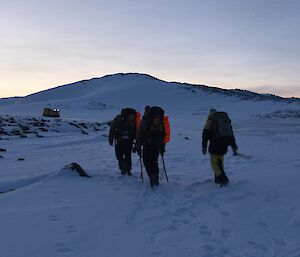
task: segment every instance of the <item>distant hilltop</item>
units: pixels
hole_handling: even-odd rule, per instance
[[[183,88],[191,92],[202,91],[209,94],[217,94],[227,96],[235,97],[241,100],[264,101],[278,101],[288,103],[300,103],[300,98],[290,97],[292,98],[287,98],[279,96],[272,94],[262,94],[254,92],[248,90],[236,89],[226,89],[210,86],[199,84],[192,84],[173,81],[174,82],[170,82],[159,79],[148,74],[138,73],[116,73],[97,78],[88,79],[60,86],[34,93],[30,95],[26,96],[27,97],[38,95],[42,93],[55,91],[56,89],[60,89],[72,86],[87,86],[91,84],[103,82],[109,82],[113,85],[114,81],[119,82],[123,81],[127,83],[131,80],[134,82],[142,82],[142,80],[152,80],[166,86]],[[2,103],[6,102],[10,102],[24,98],[25,97],[14,97],[10,98],[2,98],[1,101]]]
[[[193,84],[178,82],[174,81],[170,82],[159,79],[151,75],[142,73],[118,73],[106,75],[102,77],[79,81],[74,83],[84,83],[91,80],[112,79],[122,78],[120,77],[130,78],[134,79],[135,78],[160,81],[164,83],[173,84],[180,86],[184,86],[185,87],[193,92],[193,90],[200,90],[204,91],[208,93],[215,93],[224,95],[229,96],[237,97],[243,100],[266,101],[282,101],[292,103],[297,102],[295,103],[300,103],[300,98],[294,97],[289,97],[287,98],[272,94],[263,94],[247,90],[237,89],[225,89],[217,87],[200,84]]]

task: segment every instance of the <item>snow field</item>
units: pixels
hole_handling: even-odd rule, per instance
[[[118,75],[84,82],[36,94],[25,98],[0,101],[0,115],[11,115],[19,122],[26,123],[33,133],[24,138],[14,135],[1,135],[0,148],[7,150],[0,153],[0,191],[16,190],[0,194],[0,245],[1,257],[47,257],[60,256],[79,257],[118,256],[127,257],[154,256],[191,257],[195,256],[212,257],[300,257],[300,214],[299,199],[300,169],[299,149],[300,121],[295,117],[280,118],[266,114],[299,109],[299,105],[294,103],[265,101],[245,101],[238,98],[198,91],[194,92],[163,82],[139,76],[122,76]],[[170,184],[166,183],[161,162],[160,187],[151,190],[144,168],[144,183],[142,185],[137,155],[133,155],[133,177],[122,177],[118,170],[113,148],[107,142],[108,129],[100,126],[96,131],[93,124],[109,121],[125,106],[135,107],[142,112],[145,104],[164,106],[171,123],[172,135],[165,157]],[[204,157],[201,152],[201,132],[210,107],[227,111],[231,117],[240,153],[252,156],[251,160],[233,156],[230,149],[225,158],[225,169],[231,182],[228,187],[222,188],[213,183],[213,175],[208,154]],[[39,120],[43,106],[62,107],[62,118],[60,123],[50,119],[48,131],[43,131],[27,122],[29,116]],[[73,162],[79,163],[92,178],[83,178],[62,167]],[[87,129],[82,125],[78,128],[69,122],[89,124]],[[3,125],[6,132],[13,128]],[[37,132],[44,137],[37,137]]]

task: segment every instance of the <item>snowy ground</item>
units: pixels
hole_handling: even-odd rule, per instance
[[[189,130],[174,129],[173,134],[173,141],[168,147],[166,158],[170,184],[161,176],[162,185],[153,191],[149,186],[147,178],[142,185],[139,175],[139,166],[134,165],[134,175],[130,177],[122,177],[119,173],[112,148],[107,144],[106,131],[96,131],[86,135],[77,131],[45,133],[43,138],[35,137],[22,138],[11,137],[7,140],[1,140],[1,148],[8,150],[2,153],[0,190],[4,191],[13,188],[17,190],[0,195],[1,251],[7,257],[29,256],[34,257],[73,256],[83,257],[102,256],[270,256],[300,256],[300,210],[298,197],[300,180],[299,139],[300,121],[247,119],[235,121],[237,139],[241,152],[254,156],[250,160],[234,157],[229,153],[226,159],[226,168],[232,184],[225,188],[218,188],[212,181],[212,173],[208,157],[202,157],[200,153],[200,124]],[[66,164],[76,161],[94,178],[82,178],[68,170],[62,169]],[[138,161],[135,155],[134,164]],[[24,157],[24,161],[17,160]]]
[[[2,257],[51,257],[55,256],[72,257],[139,257],[143,256],[202,257],[300,257],[300,207],[299,203],[300,167],[299,149],[300,145],[300,120],[296,117],[279,118],[267,116],[260,118],[255,115],[288,109],[286,104],[275,104],[271,102],[263,102],[243,104],[239,101],[220,99],[218,108],[224,107],[231,116],[240,152],[252,156],[250,160],[233,156],[230,150],[226,157],[225,168],[231,181],[228,187],[220,188],[213,183],[209,157],[201,155],[201,133],[208,108],[217,105],[204,97],[197,108],[193,100],[184,102],[187,107],[176,105],[173,98],[167,105],[172,127],[172,140],[168,146],[165,158],[170,183],[168,185],[161,168],[161,186],[151,190],[144,170],[145,184],[141,182],[137,155],[133,157],[133,177],[122,177],[118,171],[113,149],[107,142],[108,127],[102,124],[116,113],[116,108],[94,111],[83,109],[72,113],[70,109],[66,118],[45,121],[47,131],[40,129],[41,116],[33,115],[36,110],[31,102],[24,105],[1,105],[0,116],[9,119],[10,115],[16,120],[15,127],[0,122],[3,131],[10,133],[0,135],[0,156],[0,191],[16,190],[0,194],[0,251]],[[92,178],[84,178],[62,167],[73,162],[79,163]],[[32,133],[25,133],[27,138],[15,133],[17,127],[21,134],[19,123],[27,126]],[[104,101],[115,106],[113,97]],[[40,125],[33,125],[38,120]]]

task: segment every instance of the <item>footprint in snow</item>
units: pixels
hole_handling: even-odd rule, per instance
[[[220,214],[224,216],[230,216],[231,214],[229,212],[225,211],[221,211]]]
[[[212,203],[210,204],[209,205],[214,208],[219,208],[221,206],[215,203]]]
[[[284,239],[282,238],[272,238],[274,243],[280,246],[286,246],[287,245]]]
[[[61,219],[56,216],[58,215],[50,214],[52,215],[48,215],[49,220],[53,222],[58,221]]]
[[[228,229],[223,228],[222,230],[221,228],[221,236],[224,238],[230,238],[232,235],[232,231]]]
[[[154,256],[158,256],[163,254],[163,251],[156,251],[151,254]]]
[[[181,215],[187,213],[185,212],[189,211],[189,208],[185,207],[182,207],[178,208],[175,212],[175,214],[181,216]],[[163,204],[167,203],[168,202],[164,202]]]
[[[210,253],[214,251],[215,247],[211,246],[213,245],[207,244],[202,245],[201,247],[205,252],[209,252]],[[209,256],[211,255],[206,255]],[[212,254],[211,256],[213,256]]]
[[[79,232],[79,231],[75,226],[69,225],[67,229],[67,233],[70,234],[74,234]]]
[[[231,198],[232,201],[241,200],[243,200],[251,196],[256,195],[252,192],[247,192],[245,193],[244,193],[238,196],[234,197]]]
[[[181,224],[187,225],[192,223],[188,220],[186,219],[182,219],[184,220],[181,220]]]
[[[266,223],[261,221],[256,224],[262,227],[267,228],[270,226]]]
[[[292,227],[300,227],[300,217],[298,216],[299,217],[295,217],[292,221],[291,223]]]
[[[204,236],[211,235],[212,235],[212,233],[208,228],[207,226],[201,225],[198,231],[200,235],[206,235]]]
[[[61,209],[66,210],[71,208],[68,206],[62,206]]]
[[[274,195],[276,196],[272,196],[266,197],[265,196],[264,201],[270,203],[277,203],[277,202],[280,198],[280,196],[278,195]]]
[[[172,220],[172,224],[169,226],[168,226],[167,230],[170,231],[177,231],[178,230],[177,221],[178,220]]]
[[[293,206],[289,208],[289,211],[293,212],[297,210],[297,207],[295,206]]]
[[[72,249],[71,249],[67,247],[66,247],[64,243],[57,243],[56,245],[55,243],[56,250],[57,252],[65,254],[73,252],[72,251]]]
[[[259,249],[263,251],[267,251],[267,249],[265,245],[258,243],[257,243],[253,241],[248,241],[248,245],[249,245],[255,248]]]

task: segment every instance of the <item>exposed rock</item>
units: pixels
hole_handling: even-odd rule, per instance
[[[91,177],[91,176],[87,174],[79,164],[75,163],[71,163],[71,164],[65,166],[64,169],[71,169],[72,171],[76,171],[80,176],[85,177]]]

